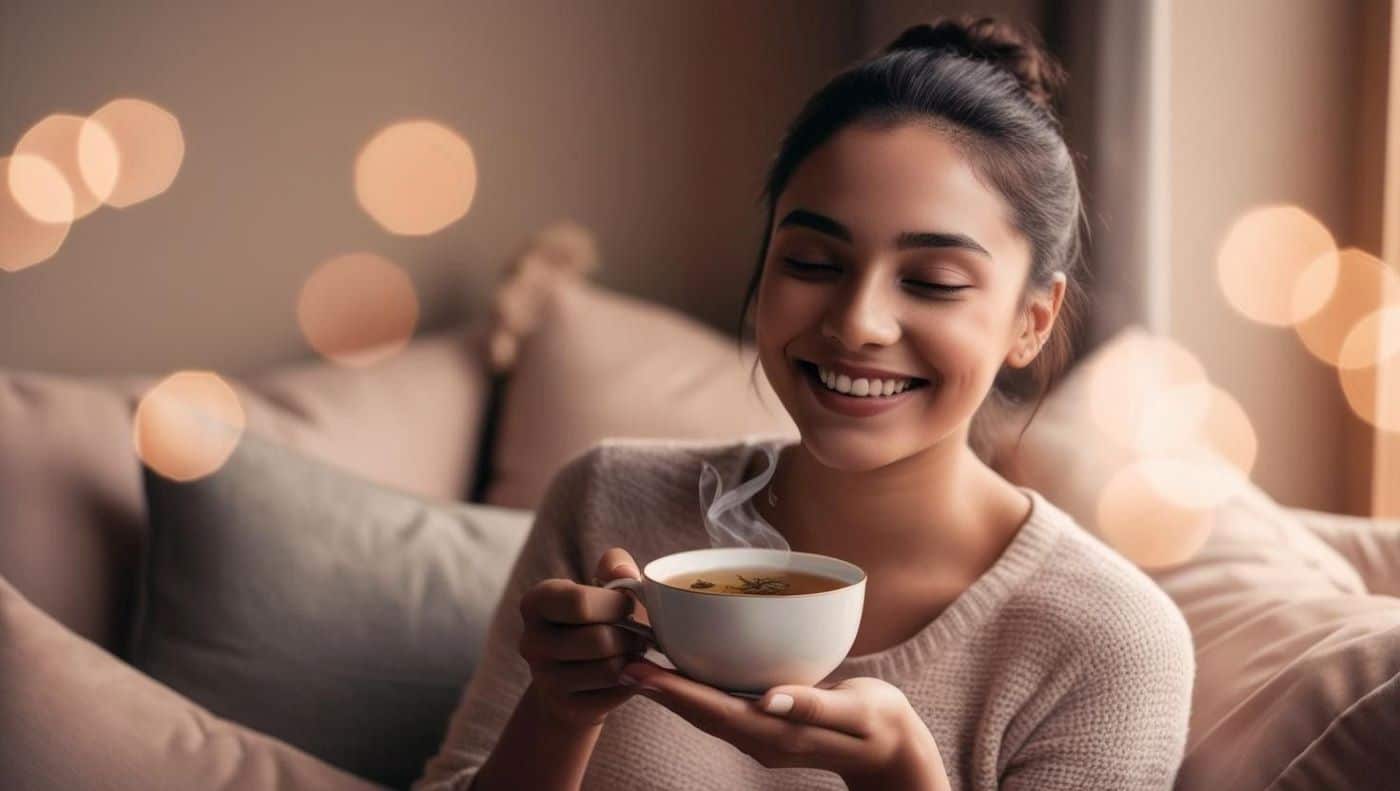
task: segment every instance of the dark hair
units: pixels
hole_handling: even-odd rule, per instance
[[[1079,281],[1085,217],[1074,161],[1065,143],[1053,103],[1067,76],[1033,33],[991,18],[958,17],[910,27],[884,48],[836,75],[810,98],[788,128],[759,198],[767,217],[757,264],[746,291],[737,334],[741,348],[751,333],[751,305],[763,272],[776,203],[795,170],[811,153],[845,127],[857,124],[885,129],[913,121],[949,133],[977,172],[1000,192],[1012,209],[1013,224],[1031,243],[1032,259],[1019,307],[1023,309],[1033,289],[1048,287],[1056,273],[1066,273],[1067,289],[1055,327],[1040,355],[1026,368],[1003,367],[973,421],[968,444],[990,464],[997,424],[1034,395],[1037,400],[1032,420],[1046,392],[1072,359],[1084,290]]]

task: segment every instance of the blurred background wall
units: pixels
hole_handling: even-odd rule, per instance
[[[310,354],[294,317],[297,291],[311,270],[331,256],[365,249],[390,257],[410,273],[422,303],[422,329],[449,325],[484,308],[497,274],[530,233],[559,218],[573,218],[597,233],[603,284],[683,310],[722,331],[731,332],[762,233],[757,197],[764,169],[800,102],[837,69],[886,42],[907,25],[956,11],[1002,15],[1036,26],[1072,71],[1064,106],[1066,136],[1080,157],[1094,240],[1090,259],[1099,298],[1086,346],[1133,322],[1171,335],[1200,357],[1213,379],[1240,402],[1260,439],[1254,479],[1285,504],[1366,514],[1376,501],[1377,433],[1347,410],[1333,372],[1282,331],[1247,321],[1228,305],[1215,284],[1216,253],[1232,222],[1260,203],[1293,203],[1322,220],[1342,244],[1380,252],[1387,54],[1391,0],[1173,0],[712,0],[565,2],[487,0],[397,3],[81,3],[74,0],[6,0],[0,14],[0,152],[50,112],[89,113],[116,97],[135,96],[157,103],[179,118],[188,149],[178,177],[165,194],[126,209],[105,208],[79,221],[52,260],[0,278],[0,366],[62,372],[160,372],[193,367],[237,373]],[[435,118],[471,144],[480,177],[470,213],[438,233],[415,238],[386,233],[356,203],[351,164],[376,131],[405,118]]]
[[[70,372],[162,371],[204,366],[234,373],[311,353],[295,325],[294,302],[303,279],[322,261],[337,254],[365,249],[386,255],[409,271],[421,298],[424,327],[441,326],[484,306],[500,268],[532,232],[561,217],[572,217],[597,233],[603,265],[598,281],[681,308],[718,326],[732,327],[757,252],[762,221],[755,203],[762,174],[786,123],[812,89],[854,54],[855,4],[848,0],[543,2],[539,0],[448,2],[88,2],[77,0],[6,0],[0,9],[0,147],[6,154],[29,126],[55,111],[85,116],[116,97],[135,96],[161,105],[179,118],[186,143],[185,162],[167,193],[123,210],[105,208],[75,223],[59,254],[43,264],[0,279],[0,365]],[[476,197],[466,218],[424,238],[389,235],[356,205],[351,169],[357,152],[383,126],[413,116],[438,119],[471,143],[479,172]]]

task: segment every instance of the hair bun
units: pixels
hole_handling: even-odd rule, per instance
[[[909,27],[882,51],[888,53],[903,50],[924,50],[950,53],[967,58],[989,62],[1013,76],[1033,103],[1053,113],[1053,102],[1066,81],[1066,72],[1046,50],[1035,33],[1010,23],[989,17],[978,18],[962,16]]]

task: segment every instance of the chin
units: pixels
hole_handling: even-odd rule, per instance
[[[833,429],[827,428],[810,432],[802,431],[802,442],[812,457],[828,468],[849,472],[865,472],[886,466],[910,455],[909,449],[898,446],[868,432],[862,433],[857,430]]]

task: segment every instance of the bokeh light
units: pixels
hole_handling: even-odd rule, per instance
[[[1378,309],[1383,293],[1400,294],[1400,277],[1376,257],[1356,248],[1347,248],[1338,255],[1334,287],[1330,300],[1320,310],[1294,327],[1303,344],[1315,357],[1331,365],[1339,365],[1342,346],[1349,334],[1362,317]],[[1306,299],[1306,293],[1318,287],[1317,281],[1325,280],[1328,267],[1325,258],[1314,262],[1299,280],[1297,299]],[[1377,361],[1372,358],[1355,367],[1367,367]]]
[[[1393,388],[1400,387],[1400,306],[1389,306],[1373,312],[1358,321],[1343,342],[1339,355],[1338,374],[1348,405],[1357,416],[1384,432],[1400,432],[1400,393],[1392,391],[1383,393],[1382,386]]]
[[[1159,394],[1181,386],[1204,383],[1207,379],[1203,365],[1188,349],[1167,338],[1151,334],[1129,338],[1107,350],[1090,373],[1090,406],[1092,419],[1103,433],[1125,448],[1138,448],[1142,442],[1150,404]]]
[[[25,212],[38,221],[51,224],[71,224],[74,216],[74,194],[60,170],[46,158],[37,155],[15,154],[10,160],[7,176],[8,189],[13,199]]]
[[[44,158],[55,167],[64,179],[72,194],[72,207],[64,217],[35,215],[50,222],[71,221],[84,217],[101,205],[110,194],[115,182],[114,177],[91,184],[84,176],[84,170],[80,163],[80,146],[86,149],[85,156],[94,163],[102,163],[102,168],[114,175],[118,159],[116,144],[103,126],[89,119],[69,114],[54,114],[44,118],[28,130],[20,139],[15,148],[15,155],[31,155]]]
[[[10,175],[13,157],[0,157],[0,269],[10,272],[18,271],[50,258],[58,251],[69,231],[70,222],[48,223],[38,220],[18,202],[10,188]]]
[[[108,103],[94,113],[79,134],[79,166],[84,180],[90,190],[99,195],[106,194],[105,203],[115,207],[127,207],[165,192],[172,184],[182,165],[185,153],[185,142],[179,122],[170,112],[146,100],[123,98]],[[101,138],[104,132],[115,145],[116,156],[112,155]]]
[[[1168,388],[1149,397],[1143,412],[1143,419],[1139,427],[1136,449],[1149,456],[1194,455],[1202,451],[1208,451],[1246,476],[1251,472],[1257,459],[1258,447],[1257,433],[1243,408],[1233,396],[1209,382],[1199,381]]]
[[[403,235],[426,235],[437,231],[465,215],[470,207],[477,187],[477,168],[471,148],[461,136],[441,124],[425,120],[398,122],[379,132],[360,151],[355,162],[354,177],[355,191],[360,204],[373,219],[390,232]]]
[[[1188,464],[1158,462],[1136,462],[1121,470],[1109,480],[1100,494],[1096,512],[1098,531],[1107,543],[1142,568],[1155,569],[1181,564],[1194,556],[1206,542],[1213,526],[1213,512],[1209,506],[1194,507],[1177,498],[1163,495],[1163,483],[1171,490],[1204,478],[1204,474],[1195,474]]]
[[[1320,221],[1299,207],[1286,205],[1271,205],[1253,209],[1238,218],[1228,231],[1220,247],[1217,264],[1217,279],[1228,303],[1246,318],[1272,326],[1291,326],[1313,315],[1329,300],[1336,281],[1337,251],[1333,235]],[[1309,271],[1309,289],[1299,289],[1297,285],[1304,272]]]
[[[336,257],[320,265],[307,279],[300,292],[297,307],[298,322],[307,341],[317,352],[342,365],[360,367],[371,365],[399,351],[412,337],[419,315],[419,303],[413,283],[401,268],[384,257],[369,252],[359,252]]]
[[[205,371],[182,371],[165,378],[143,396],[136,410],[133,428],[133,440],[137,455],[144,463],[159,474],[176,481],[189,481],[206,476],[218,470],[227,460],[237,446],[246,425],[245,415],[236,393],[218,375]]]

